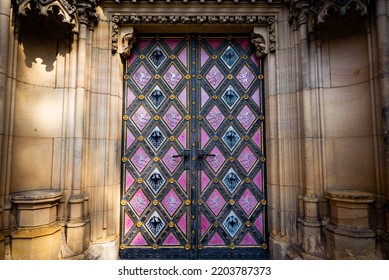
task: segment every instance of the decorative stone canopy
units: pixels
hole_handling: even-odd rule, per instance
[[[28,17],[32,14],[36,14],[39,16],[44,16],[48,21],[50,17],[53,17],[63,24],[60,24],[60,28],[66,29],[70,29],[77,34],[80,22],[86,24],[92,29],[97,22],[98,18],[95,10],[98,0],[13,0],[12,4],[17,15],[25,17]]]
[[[332,16],[344,16],[354,12],[358,12],[361,17],[368,15],[370,0],[292,0],[288,1],[285,1],[290,3],[290,19],[295,30],[298,26],[303,23],[307,23],[310,31],[312,31],[317,28],[321,24],[328,24],[328,19]]]

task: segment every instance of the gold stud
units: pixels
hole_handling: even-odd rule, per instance
[[[236,248],[236,245],[233,243],[230,244],[230,249],[233,250]]]
[[[212,98],[212,99],[217,100],[218,98],[218,96],[217,95],[213,95]]]
[[[191,75],[190,74],[186,74],[185,77],[188,81],[191,77]]]
[[[227,159],[231,162],[234,162],[235,158],[234,160],[234,157],[230,156],[232,157],[230,157]]]
[[[142,178],[138,178],[137,180],[138,184],[139,184],[143,183],[143,179]]]
[[[264,75],[263,74],[259,74],[261,75],[258,75],[258,79],[263,80],[264,79]]]
[[[244,182],[245,180],[245,183],[249,184],[251,182],[250,178],[245,178]]]
[[[265,116],[261,114],[259,117],[259,118],[262,122],[265,118]]]
[[[232,199],[230,199],[229,203],[230,205],[234,205],[235,203],[236,202]]]
[[[262,199],[261,202],[262,205],[266,205],[267,204],[267,200],[266,199]]]
[[[263,164],[266,160],[267,159],[263,156],[262,157],[261,155],[260,160]]]
[[[220,140],[219,139],[219,137],[217,136],[213,136],[213,140],[216,141]]]
[[[143,226],[143,223],[140,221],[139,220],[136,224],[137,227],[139,228]]]
[[[185,246],[185,250],[188,250],[186,251],[190,250],[191,246],[190,244],[186,244]]]
[[[250,221],[246,221],[245,225],[247,226],[245,227],[250,227],[251,226],[251,222]]]
[[[201,74],[198,74],[197,77],[197,79],[201,80],[203,77]]]
[[[169,181],[170,184],[172,184],[176,181],[175,180],[174,178],[170,178]]]
[[[227,38],[228,41],[230,41],[234,38],[230,35],[228,35]]]
[[[168,224],[169,227],[172,228],[175,226],[175,223],[172,221],[171,220]]]
[[[124,199],[121,200],[121,205],[123,206],[127,204],[127,201]]]
[[[155,77],[156,80],[160,79],[162,77],[158,74],[156,74]]]
[[[124,80],[127,80],[131,77],[127,74],[124,75]]]
[[[185,117],[185,121],[186,119],[187,121],[191,119],[191,116],[190,115],[186,115]]]
[[[169,140],[173,142],[174,140],[175,142],[175,137],[174,136],[170,136],[169,139]]]
[[[169,99],[173,100],[177,97],[173,94],[171,94],[169,97]]]
[[[244,94],[243,97],[245,100],[248,100],[249,98],[250,97],[246,94]]]
[[[157,250],[158,249],[158,245],[157,244],[153,244],[152,247],[153,250]]]
[[[201,245],[198,245],[198,249],[201,250],[203,249],[203,245],[199,244]]]
[[[262,249],[266,250],[268,247],[269,246],[265,243],[264,242],[261,246]]]
[[[213,183],[218,184],[219,183],[219,179],[218,178],[214,178]]]
[[[186,201],[185,199],[185,205],[188,206],[192,203],[191,202],[188,198]]]
[[[139,140],[137,141],[143,141],[144,139],[144,137],[143,136],[139,136],[137,139]]]
[[[234,79],[233,78],[233,75],[231,74],[230,74],[226,77],[230,80]]]
[[[126,248],[127,247],[123,244],[121,244],[120,247],[121,250],[125,250]]]
[[[155,121],[158,121],[160,118],[160,116],[158,115],[156,115],[153,117]]]
[[[245,139],[246,141],[251,139],[250,138],[248,135],[245,135],[244,137],[244,141]]]
[[[142,54],[138,57],[142,60],[145,59],[145,55]]]
[[[215,54],[213,54],[212,57],[212,59],[217,59],[219,57]]]
[[[170,55],[169,58],[173,60],[174,59],[176,58],[174,54]]]
[[[219,223],[218,222],[214,222],[213,225],[215,227],[219,227]]]
[[[122,158],[122,162],[124,163],[128,161],[128,158],[124,156]]]
[[[158,157],[154,157],[153,160],[154,162],[158,162],[159,160],[159,158]]]
[[[201,206],[203,204],[203,200],[201,199],[199,199],[197,203],[199,203],[197,204]]]
[[[129,116],[127,115],[123,115],[122,119],[125,121],[129,119]]]
[[[249,57],[247,55],[243,55],[242,58],[243,59],[247,59]]]
[[[153,205],[155,206],[159,204],[158,200],[154,199],[156,200],[153,200]]]
[[[198,120],[202,120],[203,118],[203,116],[199,115],[197,117]]]
[[[228,118],[229,120],[233,120],[235,118],[231,115],[229,115]]]
[[[144,100],[145,98],[146,97],[142,94],[140,94],[138,98],[141,100]]]

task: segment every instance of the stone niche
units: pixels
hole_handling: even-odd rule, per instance
[[[59,201],[62,197],[62,192],[58,190],[39,190],[19,192],[12,194],[12,201],[15,209],[16,219],[16,227],[12,234],[12,259],[59,259],[61,247],[61,227],[57,222],[57,206]]]
[[[330,221],[325,228],[325,233],[327,241],[328,256],[332,259],[377,259],[376,244],[376,232],[370,227],[370,208],[375,199],[375,194],[353,190],[337,190],[331,191],[325,194],[325,198],[329,199],[330,207]]]

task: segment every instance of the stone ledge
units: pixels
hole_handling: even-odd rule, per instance
[[[369,229],[345,227],[337,225],[331,224],[333,223],[329,223],[325,226],[326,230],[327,230],[335,234],[337,234],[350,237],[361,238],[375,238],[377,233],[373,230]]]
[[[40,190],[26,191],[18,192],[11,194],[12,202],[16,203],[17,204],[26,204],[31,203],[35,204],[43,202],[45,203],[47,202],[56,201],[58,200],[62,197],[63,193],[59,190],[45,189],[44,190]]]
[[[375,199],[375,195],[371,193],[367,192],[360,191],[354,190],[333,190],[335,191],[330,191],[325,194],[324,197],[330,200],[335,201],[349,202],[356,203],[372,203]]]

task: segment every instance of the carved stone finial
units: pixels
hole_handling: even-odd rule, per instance
[[[128,59],[130,55],[132,47],[136,41],[135,33],[128,33],[123,36],[122,41],[123,50],[120,54],[120,56],[124,59]]]
[[[261,34],[255,33],[253,32],[251,36],[251,43],[255,46],[256,50],[256,56],[259,58],[263,58],[267,53],[266,42],[264,38]]]

